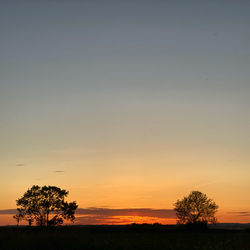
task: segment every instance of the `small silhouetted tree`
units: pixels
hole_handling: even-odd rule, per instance
[[[204,224],[206,225],[210,223],[214,224],[217,220],[215,216],[215,212],[216,213],[218,209],[218,205],[211,199],[210,199],[204,194],[199,191],[193,191],[186,197],[185,197],[181,200],[176,200],[178,201],[174,204],[177,217],[178,218],[177,223],[180,224]]]
[[[13,217],[18,221],[18,224],[20,220],[25,219],[31,226],[34,221],[37,225],[44,226],[54,226],[59,224],[63,224],[64,220],[72,221],[73,222],[75,218],[75,212],[77,208],[77,205],[75,201],[69,203],[65,201],[65,197],[68,195],[68,191],[59,188],[54,186],[44,186],[42,187],[34,185],[24,193],[24,195],[16,201],[18,214]]]
[[[19,226],[20,221],[22,218],[22,217],[19,213],[13,216],[13,217],[16,221],[17,222],[17,226]]]

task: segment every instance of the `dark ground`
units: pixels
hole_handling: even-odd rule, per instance
[[[130,226],[64,226],[46,230],[35,227],[0,227],[0,250],[6,250],[10,249],[14,250],[25,249],[43,250],[56,249],[90,249],[125,250],[134,249],[138,250],[157,249],[209,249],[213,250],[218,249],[222,249],[229,250],[234,249],[245,250],[250,249],[250,230],[231,230],[213,229],[202,231],[192,231],[181,228],[177,228],[174,226],[132,225]]]

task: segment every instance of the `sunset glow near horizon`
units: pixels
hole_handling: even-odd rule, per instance
[[[250,112],[250,1],[200,1],[122,0],[110,1],[84,0],[42,1],[2,1],[0,11],[1,52],[0,63],[0,109],[1,123],[0,166],[1,170],[0,195],[0,225],[16,224],[12,218],[16,200],[32,185],[54,185],[69,191],[68,201],[75,200],[84,213],[77,215],[76,224],[107,224],[154,223],[173,224],[176,220],[171,211],[175,201],[187,195],[194,189],[203,192],[219,205],[218,218],[220,222],[250,223]]]

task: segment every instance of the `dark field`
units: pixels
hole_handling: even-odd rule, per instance
[[[133,226],[87,226],[77,227],[79,226],[67,227],[65,226],[47,230],[42,230],[39,228],[18,227],[20,228],[8,227],[0,227],[0,249],[3,250],[11,249],[15,250],[22,249],[96,249],[105,249],[110,250],[115,249],[119,250],[140,249],[200,249],[226,249],[224,250],[237,249],[241,250],[250,249],[250,231],[244,230],[207,230],[202,232],[188,231],[184,229],[176,229],[175,227]]]

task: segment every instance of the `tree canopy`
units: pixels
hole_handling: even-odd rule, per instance
[[[34,185],[25,192],[23,196],[16,201],[18,214],[14,216],[18,224],[20,220],[27,220],[30,226],[35,221],[37,225],[44,226],[54,226],[59,224],[63,224],[64,220],[73,222],[75,218],[75,212],[77,208],[77,205],[75,201],[69,203],[65,201],[65,197],[68,195],[68,191],[59,188],[55,186],[45,186],[41,187],[36,185]]]
[[[177,217],[178,218],[177,223],[182,224],[187,224],[206,223],[204,224],[212,223],[216,223],[217,219],[216,220],[215,213],[216,213],[218,209],[218,205],[211,199],[209,199],[206,195],[199,191],[193,191],[186,197],[185,197],[181,200],[176,200],[178,201],[174,204]]]

